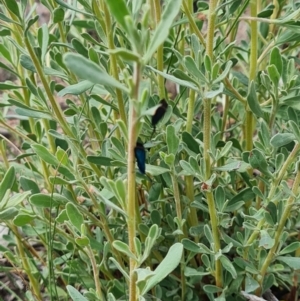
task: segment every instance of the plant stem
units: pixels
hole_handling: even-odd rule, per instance
[[[29,263],[27,259],[27,257],[24,251],[24,246],[20,237],[21,236],[16,234],[20,232],[18,232],[18,228],[17,227],[13,225],[11,228],[16,235],[15,236],[17,247],[19,254],[21,262],[22,260],[22,265],[24,268],[24,270],[30,281],[30,285],[33,292],[37,300],[42,300],[42,298],[40,292],[40,287],[38,282],[33,274],[32,274]]]
[[[175,202],[176,210],[176,214],[179,221],[180,227],[179,231],[180,229],[184,234],[184,229],[182,221],[182,211],[181,204],[180,195],[177,178],[176,177],[176,173],[175,168],[173,165],[171,168],[171,176]],[[184,273],[185,268],[185,264],[184,253],[183,253],[181,261],[181,265],[180,269],[181,273],[181,300],[184,301],[186,297],[186,283]],[[186,235],[182,234],[184,235],[179,235],[179,240],[183,239]]]
[[[104,301],[105,299],[101,289],[101,283],[99,277],[99,270],[97,266],[96,260],[93,252],[90,246],[86,247],[86,249],[88,254],[91,261],[91,263],[93,271],[94,280],[96,288],[96,293],[99,300],[103,300]]]
[[[257,67],[257,58],[258,38],[257,21],[252,20],[250,23],[251,33],[250,57],[250,59],[249,82],[254,81],[256,77]],[[254,121],[253,113],[252,112],[248,106],[246,106],[245,132],[246,148],[248,151],[252,150],[253,144]],[[250,12],[252,17],[256,17],[257,15],[257,0],[253,0],[251,1],[250,2]]]
[[[163,71],[164,66],[163,61],[163,44],[158,47],[156,56],[157,62],[157,70],[162,71]],[[161,75],[157,74],[158,88],[158,92],[160,99],[161,99],[165,98],[165,90],[164,79]],[[155,17],[156,25],[159,24],[161,17],[161,5],[160,0],[154,0],[153,3],[154,3]]]
[[[175,167],[171,167],[171,176],[174,193],[174,196],[176,208],[176,213],[177,217],[181,223],[182,220],[182,211],[181,207],[180,194],[178,186],[178,182],[176,178],[175,171]],[[181,228],[180,230],[182,230]]]
[[[105,21],[105,25],[106,33],[108,40],[108,46],[111,50],[115,49],[114,41],[114,37],[112,27],[111,20],[111,16],[107,8],[107,7],[106,3],[103,3]],[[120,89],[116,88],[116,94],[120,116],[124,123],[127,124],[127,122],[123,99],[122,92]],[[116,56],[114,53],[110,52],[111,69],[113,77],[117,80],[119,80],[118,70]],[[98,14],[98,18],[101,18],[101,13],[97,8],[95,13],[100,14],[99,16]],[[114,112],[115,116],[116,120],[118,116],[117,117],[115,110]],[[118,132],[120,136],[119,130],[116,132]]]
[[[189,25],[191,29],[191,32],[195,33],[204,47],[206,47],[205,39],[204,38],[201,32],[198,28],[195,22],[194,18],[191,13],[191,11],[188,6],[188,5],[185,0],[182,3],[185,15],[186,15],[189,21]]]
[[[189,91],[188,107],[186,127],[186,131],[192,135],[192,128],[194,115],[195,105],[195,101],[196,93],[193,89]],[[185,1],[183,1],[183,5],[185,13],[188,17],[189,21],[190,32],[199,33],[202,39],[202,43],[205,44],[204,38],[202,37],[201,33],[198,28],[193,26],[194,20],[190,12],[193,8],[193,1],[189,0],[188,3]],[[193,176],[185,176],[186,190],[186,195],[190,202],[190,205],[194,200],[194,185]],[[197,212],[196,208],[190,207],[189,213],[187,216],[187,220],[190,227],[197,226],[198,223]],[[190,53],[193,59],[195,55],[191,49]],[[199,236],[194,239],[198,242]]]
[[[136,252],[134,242],[135,235],[136,231],[136,215],[135,211],[136,201],[135,164],[135,160],[134,149],[136,144],[137,138],[137,132],[136,127],[137,119],[134,102],[138,102],[140,80],[141,76],[141,66],[139,63],[135,63],[134,66],[133,81],[135,84],[132,97],[129,108],[128,143],[128,159],[127,163],[128,185],[128,208],[127,206],[128,217],[127,221],[129,249],[135,256]],[[138,297],[136,289],[136,276],[135,271],[136,265],[136,261],[134,258],[130,258],[130,268],[129,275],[130,279],[129,288],[129,301],[136,301]]]
[[[263,280],[269,266],[273,259],[276,254],[280,241],[286,222],[290,216],[290,212],[293,204],[295,200],[297,197],[297,193],[299,189],[300,181],[300,162],[298,162],[297,170],[297,174],[292,188],[292,194],[288,199],[287,203],[285,204],[285,208],[279,222],[278,227],[275,233],[275,237],[274,239],[275,241],[273,246],[269,251],[267,256],[261,269],[260,274],[262,276],[259,281],[260,285],[259,293],[260,293],[262,286]]]
[[[203,100],[204,104],[204,124],[203,135],[204,150],[205,172],[205,180],[208,180],[211,176],[211,164],[209,152],[211,145],[211,99],[207,98]],[[208,206],[211,223],[211,225],[214,241],[214,249],[215,255],[220,249],[220,241],[218,227],[218,222],[216,209],[214,201],[214,197],[210,186],[206,191],[206,195]],[[216,16],[216,12],[217,0],[210,0],[209,6],[208,21],[208,26],[206,48],[206,53],[210,58],[213,63],[214,60],[213,51],[213,47]],[[218,287],[222,287],[222,267],[219,259],[215,261],[215,282]],[[206,84],[205,90],[208,91],[211,89],[210,84]]]

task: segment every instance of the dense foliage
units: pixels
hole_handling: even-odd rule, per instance
[[[0,220],[7,233],[2,235],[0,249],[2,255],[0,271],[6,273],[0,284],[0,294],[14,296],[16,300],[163,300],[244,300],[246,294],[261,296],[268,292],[286,300],[297,300],[300,264],[299,219],[300,148],[299,111],[300,80],[298,63],[300,1],[212,0],[208,1],[176,0],[80,0],[76,1],[46,0],[36,3],[32,0],[0,0],[0,66],[11,79],[0,83],[1,96],[0,137]],[[42,7],[49,18],[49,22],[41,22],[37,10]],[[287,298],[277,295],[286,291],[291,293]]]

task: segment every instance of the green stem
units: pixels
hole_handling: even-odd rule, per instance
[[[106,33],[108,41],[108,46],[111,50],[115,49],[114,40],[114,34],[112,29],[113,27],[111,23],[111,16],[106,4],[107,3],[103,3],[104,12],[105,24]],[[121,91],[120,89],[116,88],[116,95],[120,117],[126,125],[127,123],[126,115],[125,110],[122,92]],[[116,56],[114,53],[110,52],[111,71],[114,78],[119,81],[119,76],[117,62]],[[95,12],[98,19],[101,19],[102,17],[100,10],[99,11],[98,6]],[[115,115],[115,119],[119,118],[118,117],[116,112],[114,110]]]
[[[211,176],[211,164],[209,152],[211,145],[211,99],[206,98],[208,99],[204,99],[204,124],[203,135],[204,150],[205,172],[205,180],[208,180]],[[206,195],[208,206],[211,223],[211,225],[214,241],[214,249],[215,255],[220,249],[220,241],[218,227],[217,211],[216,210],[214,201],[214,197],[210,187],[208,187],[206,191]],[[213,47],[216,16],[216,12],[217,0],[210,0],[208,18],[207,42],[206,43],[206,53],[210,58],[213,63],[214,60],[213,51]],[[222,267],[219,259],[215,261],[215,282],[218,287],[222,287]],[[205,90],[210,91],[210,84],[206,84]]]
[[[178,185],[178,181],[177,181],[175,168],[173,165],[171,168],[171,174],[172,184],[174,192],[175,205],[176,209],[176,214],[179,221],[180,227],[179,231],[180,230],[183,234],[178,236],[181,241],[185,236],[186,238],[185,232],[182,221],[182,210],[181,206],[180,193]],[[181,300],[184,301],[186,297],[186,278],[184,274],[185,268],[185,262],[184,253],[182,256],[180,271],[181,271]]]
[[[99,276],[99,270],[97,266],[96,260],[93,252],[90,246],[88,246],[87,248],[86,246],[86,251],[88,254],[91,261],[91,263],[93,271],[94,280],[96,288],[96,293],[99,300],[105,301],[104,295],[103,295],[101,287],[101,284]]]
[[[259,281],[260,285],[260,291],[261,289],[264,277],[270,264],[273,260],[278,248],[280,241],[286,222],[290,216],[290,212],[292,208],[292,206],[296,198],[300,183],[300,162],[298,162],[298,166],[297,167],[298,169],[296,177],[293,186],[292,190],[292,194],[285,205],[285,208],[279,222],[278,227],[275,233],[274,244],[272,248],[270,249],[261,269],[260,272],[261,277]]]
[[[252,82],[251,81],[255,80],[257,71],[257,62],[258,34],[257,21],[253,19],[250,23],[251,32],[250,59],[249,81]],[[244,129],[245,127],[245,130],[246,150],[250,151],[253,147],[253,141],[254,123],[254,119],[252,111],[246,105],[246,115]],[[252,17],[256,17],[257,15],[257,0],[253,0],[251,1],[250,2],[250,12]]]
[[[20,238],[20,235],[16,235],[20,232],[18,232],[18,228],[16,226],[12,226],[11,228],[15,234],[14,236],[15,236],[17,247],[19,254],[20,258],[18,258],[22,261],[22,265],[24,269],[26,275],[28,276],[30,283],[31,288],[37,300],[42,300],[42,297],[40,291],[40,286],[34,275],[32,274],[30,266],[28,262],[27,257],[24,251],[24,247]]]
[[[223,109],[222,124],[221,132],[223,137],[223,141],[226,141],[225,131],[226,127],[228,111],[229,111],[230,101],[229,96],[226,95],[225,98],[225,104]]]
[[[194,90],[190,90],[188,104],[187,120],[186,125],[186,131],[191,134],[192,134],[192,128],[194,115],[195,105],[195,99],[196,93]],[[187,176],[185,177],[186,189],[186,195],[189,200],[190,204],[194,201],[194,185],[193,176]],[[190,207],[190,211],[188,215],[187,216],[187,221],[190,226],[190,227],[197,226],[198,223],[197,212],[196,208],[192,207]],[[199,239],[197,236],[195,239],[197,243]],[[191,49],[191,54],[193,58],[194,54],[193,53]],[[190,6],[192,5],[191,1],[189,2]]]
[[[158,47],[156,56],[157,62],[157,70],[162,71],[163,71],[164,66],[163,61],[163,44]],[[160,76],[162,75],[157,74],[158,88],[158,92],[160,99],[166,98],[165,97],[165,92],[164,77]],[[155,17],[156,24],[159,24],[161,17],[161,5],[160,0],[155,0],[153,1],[154,5]]]
[[[176,213],[177,217],[181,224],[182,220],[182,211],[181,207],[180,194],[178,184],[178,182],[176,178],[175,172],[175,168],[173,165],[171,168],[171,176],[174,193],[175,204],[176,208]],[[182,230],[183,232],[183,229],[179,229]]]
[[[191,11],[188,6],[188,5],[185,0],[182,3],[185,15],[186,15],[189,21],[189,26],[191,27],[191,31],[196,34],[200,41],[204,47],[205,49],[206,45],[205,40],[203,36],[197,26],[195,22],[194,18],[191,13]]]
[[[135,63],[134,66],[133,81],[135,84],[132,97],[129,106],[128,144],[128,160],[127,162],[128,186],[127,190],[128,194],[128,205],[127,209],[128,217],[127,221],[128,233],[128,239],[130,251],[134,254],[136,254],[135,246],[134,245],[134,241],[136,230],[136,220],[135,207],[136,201],[135,164],[135,160],[134,149],[136,144],[137,138],[137,129],[136,131],[137,117],[134,102],[138,102],[139,88],[141,76],[141,70],[142,66],[138,63]],[[136,261],[134,258],[130,258],[130,270],[129,275],[130,279],[129,288],[129,301],[136,301],[138,297],[136,287],[136,276],[135,271],[136,265]]]
[[[229,79],[227,78],[225,78],[225,82],[227,89],[229,89],[235,96],[237,100],[238,100],[245,105],[246,105],[247,102],[246,101],[241,95],[232,85]]]

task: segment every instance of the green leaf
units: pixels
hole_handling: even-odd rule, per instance
[[[160,75],[169,80],[172,82],[177,83],[178,85],[186,87],[196,91],[199,91],[199,87],[195,84],[192,82],[191,82],[184,80],[178,78],[174,76],[161,71],[157,70],[154,68],[150,66],[145,66],[149,69]]]
[[[181,161],[179,163],[183,170],[184,170],[186,176],[187,175],[195,175],[195,171],[194,170],[191,166],[190,163],[187,162],[183,160],[179,160]]]
[[[289,120],[288,123],[290,127],[292,132],[295,136],[298,142],[300,142],[300,131],[299,127],[293,120]]]
[[[261,109],[260,105],[258,101],[256,92],[255,83],[254,81],[251,81],[249,88],[249,89],[247,97],[247,101],[250,109],[253,113],[255,115],[258,117],[263,117],[263,113]]]
[[[96,84],[100,84],[106,86],[117,88],[129,94],[129,89],[112,77],[105,71],[93,62],[86,58],[78,54],[70,53],[64,54],[64,62],[69,69],[78,77],[89,81]]]
[[[82,237],[76,237],[75,240],[76,244],[83,248],[84,247],[86,247],[90,245],[90,241],[88,237],[84,236]]]
[[[8,207],[15,207],[26,199],[30,194],[29,190],[28,192],[16,193],[11,196],[10,197],[6,205]]]
[[[244,204],[244,202],[248,201],[254,198],[255,196],[255,195],[250,187],[249,188],[245,188],[245,189],[241,191],[230,200],[227,204],[225,210],[225,212],[231,212],[238,209],[239,208]]]
[[[58,23],[63,21],[64,19],[64,14],[65,14],[63,9],[60,7],[58,7],[54,9],[53,12],[53,23]]]
[[[72,286],[71,285],[67,285],[66,287],[69,294],[73,301],[88,301],[88,299],[87,299]]]
[[[28,31],[33,24],[36,23],[39,18],[39,15],[37,15],[35,16],[29,20],[25,29],[24,34],[26,37],[28,32]]]
[[[205,54],[204,60],[205,72],[209,74],[211,74],[212,70],[212,63],[211,59],[209,55]]]
[[[20,78],[20,75],[16,72],[10,67],[6,65],[0,61],[0,68],[4,69],[11,73]]]
[[[276,281],[275,278],[274,274],[268,273],[270,274],[265,275],[264,279],[263,280],[263,289],[262,291],[264,292],[275,284]]]
[[[275,7],[273,4],[269,4],[268,6],[264,8],[261,12],[258,13],[257,17],[260,18],[266,18],[270,17],[273,13],[273,11]]]
[[[70,5],[66,2],[65,2],[62,0],[54,0],[63,7],[64,7],[71,10],[79,13],[90,17],[94,17],[94,15],[90,13],[86,12],[86,10],[82,9],[78,9],[77,7]]]
[[[9,18],[2,13],[0,13],[0,19],[4,21],[4,22],[17,24],[20,25],[20,23],[13,20]]]
[[[295,140],[295,135],[291,133],[278,133],[271,138],[270,142],[273,147],[280,147],[286,145],[291,142]]]
[[[92,163],[97,165],[106,166],[112,166],[112,162],[113,160],[107,157],[99,156],[87,156],[87,160]]]
[[[300,257],[294,257],[282,256],[278,256],[277,259],[278,260],[284,263],[289,266],[289,267],[293,269],[298,270],[300,269]]]
[[[13,84],[0,82],[0,90],[11,90],[23,88],[26,88],[26,86],[20,86]]]
[[[129,246],[125,243],[121,241],[117,240],[113,241],[113,244],[112,244],[115,249],[124,254],[130,258],[132,258],[136,260],[137,260],[134,254],[130,251]]]
[[[267,70],[270,78],[273,83],[276,86],[274,87],[278,87],[280,79],[280,75],[275,65],[269,65],[271,66],[267,66]]]
[[[270,172],[268,168],[268,164],[266,160],[265,155],[257,149],[253,149],[250,153],[249,158],[249,162],[252,167],[257,169],[264,173],[272,178],[273,176],[271,172]]]
[[[209,242],[212,243],[213,243],[214,239],[213,241],[213,237],[212,232],[208,224],[205,224],[203,230],[204,230],[204,234]]]
[[[19,7],[18,8],[18,3],[17,1],[5,0],[4,0],[8,9],[21,21],[22,21],[20,14]]]
[[[246,275],[245,284],[245,292],[248,293],[255,291],[260,285],[259,284],[256,280],[252,279],[254,278],[248,274]]]
[[[279,254],[282,255],[294,252],[295,251],[298,249],[300,249],[300,242],[294,242],[290,244],[282,250],[281,250]]]
[[[20,211],[14,207],[10,207],[0,211],[0,220],[4,221],[13,219],[18,213]]]
[[[116,111],[118,112],[119,111],[118,107],[114,105],[112,101],[110,102],[109,102],[105,100],[100,96],[95,94],[92,94],[90,95],[92,99],[96,100],[97,102],[101,103],[110,107]]]
[[[129,275],[126,272],[122,267],[120,264],[115,258],[111,257],[108,259],[113,262],[113,263],[122,274],[126,280],[126,281],[130,281]]]
[[[29,202],[33,205],[37,207],[45,208],[49,208],[54,207],[60,205],[64,205],[68,203],[68,200],[64,197],[63,196],[58,194],[48,195],[40,193],[38,194],[32,195],[29,200]]]
[[[22,109],[37,111],[35,110],[21,102],[11,98],[10,99],[9,97],[8,102],[11,104],[17,107],[24,108]]]
[[[271,249],[273,246],[275,242],[275,241],[269,234],[266,230],[261,230],[260,232],[259,247],[262,247],[266,249]]]
[[[299,123],[298,118],[298,117],[297,113],[295,109],[291,107],[288,107],[288,119],[296,123],[297,124]]]
[[[36,182],[26,177],[22,176],[21,176],[19,180],[21,186],[24,191],[29,191],[33,194],[39,193],[40,191],[39,187]]]
[[[282,75],[283,67],[283,63],[281,53],[278,47],[273,47],[273,48],[270,55],[270,65],[274,65],[276,68],[280,76]]]
[[[174,243],[176,244],[172,245],[167,254],[157,267],[155,271],[154,270],[154,275],[148,279],[146,283],[141,292],[141,296],[145,294],[157,284],[170,274],[173,270],[177,267],[181,260],[183,249],[183,245],[180,243]],[[139,285],[139,282],[137,282],[137,285]]]
[[[176,155],[178,149],[179,143],[179,139],[176,133],[175,132],[175,127],[172,125],[168,125],[166,129],[166,137],[168,149],[168,153]]]
[[[199,146],[199,142],[197,142],[191,134],[185,131],[182,134],[182,141],[186,144],[188,148],[196,154],[199,154],[200,152]]]
[[[12,63],[12,59],[11,54],[7,47],[3,44],[0,43],[0,52],[5,59],[11,63]]]
[[[49,152],[47,148],[42,145],[36,144],[32,144],[31,147],[34,150],[38,157],[39,157],[44,161],[49,164],[56,166],[60,163],[59,162],[56,157]]]
[[[156,176],[169,172],[170,170],[166,168],[158,166],[146,164],[146,168],[147,172],[148,173],[153,176]]]
[[[250,164],[245,163],[247,162],[241,161],[234,161],[222,166],[215,168],[214,169],[214,170],[221,171],[230,171],[245,172],[249,169],[251,168]]]
[[[66,206],[66,212],[70,221],[81,234],[81,226],[84,222],[84,219],[82,215],[75,205],[73,203],[69,202],[68,202]]]
[[[81,43],[81,41],[75,38],[73,38],[71,42],[71,43],[74,48],[78,53],[86,58],[88,58],[88,51],[86,47]]]
[[[183,61],[185,65],[186,70],[197,79],[202,81],[205,82],[206,80],[205,75],[200,71],[195,62],[195,59],[190,56],[185,56],[183,60]]]
[[[14,225],[21,227],[29,223],[34,219],[36,218],[36,215],[33,215],[27,214],[23,212],[21,213],[20,213],[16,216],[15,217],[13,220]]]
[[[79,95],[83,93],[92,88],[95,84],[90,82],[91,81],[84,80],[82,81],[77,83],[66,87],[63,89],[59,91],[58,96],[64,96],[68,94],[75,95]]]
[[[118,48],[116,49],[111,50],[108,52],[115,54],[120,57],[120,59],[124,60],[125,61],[129,61],[138,62],[140,60],[140,56],[136,53],[130,50],[123,48]]]
[[[140,260],[140,264],[145,261],[148,257],[150,253],[152,248],[156,242],[161,233],[161,231],[156,224],[153,224],[149,230],[145,243],[145,248],[143,256],[141,262]]]
[[[3,28],[5,29],[1,29],[0,32],[0,36],[2,37],[6,36],[10,36],[11,35],[11,31],[9,29]]]
[[[146,63],[153,57],[153,55],[157,49],[167,38],[169,34],[169,29],[171,28],[173,21],[178,14],[180,10],[182,0],[173,0],[168,2],[167,2],[165,10],[164,10],[159,24],[158,24],[152,37],[148,48],[144,57],[145,64]]]
[[[116,0],[112,1],[110,0],[106,0],[107,5],[112,14],[117,21],[122,27],[125,31],[127,31],[127,27],[126,16],[130,16],[130,13],[128,9],[127,5],[124,0]]]
[[[45,112],[43,112],[35,110],[29,110],[21,108],[17,108],[15,111],[18,115],[23,116],[25,116],[40,119],[44,119],[51,120],[53,119],[51,115]]]
[[[213,251],[212,251],[207,247],[203,244],[201,243],[196,244],[196,243],[188,239],[184,239],[183,238],[182,243],[185,249],[190,251],[194,253],[205,254],[213,254]]]
[[[12,165],[6,172],[0,184],[0,203],[4,197],[5,193],[10,189],[11,189],[15,181],[15,169]]]
[[[222,72],[213,82],[213,84],[215,84],[224,80],[228,74],[233,64],[234,63],[230,60],[226,63],[225,67]]]
[[[222,148],[221,149],[221,150],[217,158],[217,160],[221,159],[223,157],[227,156],[228,152],[232,149],[232,145],[233,145],[232,141],[227,141],[224,147]]]
[[[20,57],[20,63],[22,67],[30,71],[35,73],[36,71],[35,67],[31,59],[28,55],[22,54]]]
[[[255,187],[252,187],[252,190],[256,195],[262,199],[265,199],[265,197],[261,191],[257,186],[253,186]]]
[[[224,89],[224,84],[222,83],[221,82],[218,88],[218,89],[205,92],[205,93],[204,97],[210,99],[211,99],[219,95],[220,94],[222,94]]]
[[[49,40],[49,34],[48,27],[46,23],[44,23],[41,28],[41,31],[40,28],[38,32],[41,36],[41,46],[40,44],[41,50],[41,61],[43,62],[45,58],[45,56],[47,52]]]
[[[218,287],[214,285],[204,285],[203,288],[204,291],[210,294],[214,294],[220,292],[222,292],[222,288]]]
[[[225,201],[225,192],[223,187],[222,186],[218,186],[215,191],[215,195],[216,205],[218,210],[221,211],[224,205]]]

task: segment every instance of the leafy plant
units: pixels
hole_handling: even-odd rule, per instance
[[[6,285],[0,289],[20,300],[76,300],[243,300],[247,294],[262,295],[270,289],[276,296],[277,288],[297,291],[299,285],[300,245],[298,241],[300,165],[298,161],[300,145],[299,118],[299,77],[297,53],[300,7],[297,1],[277,1],[275,6],[267,1],[192,1],[100,0],[60,1],[42,0],[40,4],[27,0],[16,1],[1,0],[0,67],[11,74],[12,80],[0,83],[2,93],[0,125],[6,132],[1,134],[0,220],[9,233],[2,236],[1,252],[7,264],[0,268],[11,279],[20,278],[25,286],[17,291]],[[46,8],[51,20],[42,25],[36,12],[37,4]],[[171,100],[165,86],[166,81],[177,84],[178,94]],[[241,25],[247,27],[248,35],[241,38]]]

